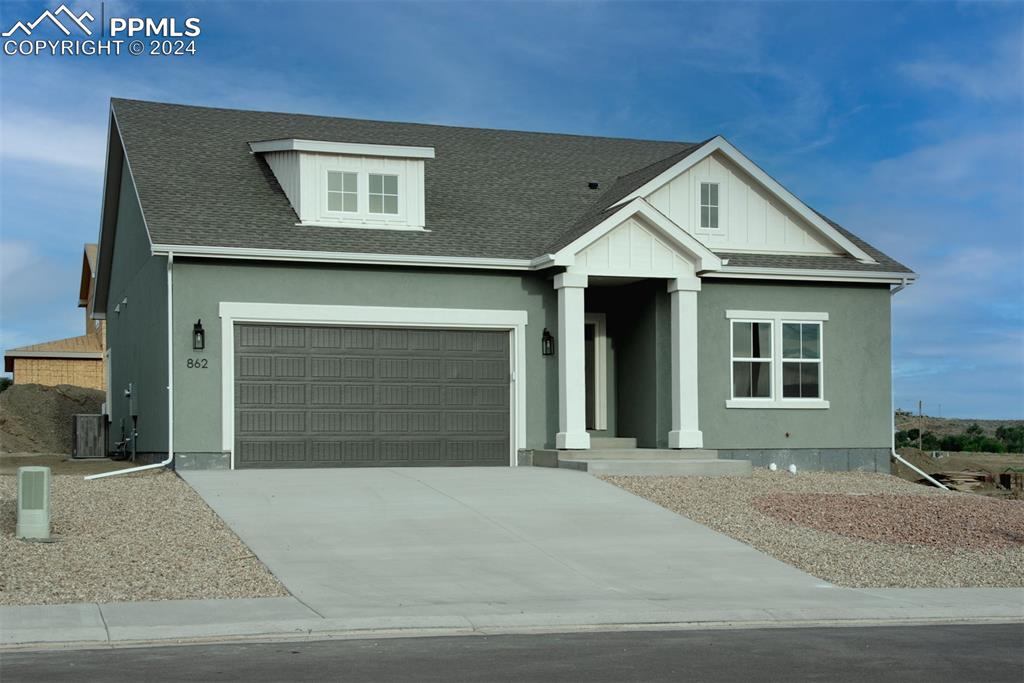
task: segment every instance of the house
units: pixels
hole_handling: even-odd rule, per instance
[[[104,358],[105,346],[105,321],[93,317],[97,244],[85,244],[83,254],[81,276],[77,305],[85,310],[85,334],[79,336],[10,349],[4,352],[4,371],[13,374],[13,382],[19,384],[31,383],[52,386],[66,384],[102,390],[106,387],[106,374]]]
[[[517,465],[543,449],[585,450],[595,437],[632,437],[642,449],[717,449],[720,456],[763,464],[783,455],[812,468],[885,470],[890,466],[890,294],[915,280],[915,273],[809,207],[721,136],[691,143],[516,132],[193,107],[117,99],[111,105],[95,311],[109,325],[111,438],[137,430],[138,454],[156,461],[173,452],[178,467],[291,467],[437,465]]]

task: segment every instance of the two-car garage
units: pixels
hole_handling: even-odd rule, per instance
[[[510,331],[497,329],[449,329],[421,327],[239,323],[233,327],[234,468],[496,465],[510,465],[512,413]]]

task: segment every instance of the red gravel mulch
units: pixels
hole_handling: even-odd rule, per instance
[[[981,550],[1024,547],[1024,502],[1006,501],[980,497],[953,496],[813,494],[773,494],[755,497],[751,502],[756,509],[773,518],[818,530],[867,540],[898,544],[925,545],[948,549],[961,548]]]

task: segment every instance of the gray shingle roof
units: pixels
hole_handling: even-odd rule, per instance
[[[601,211],[698,148],[700,143],[669,142],[454,127],[209,108],[117,99],[111,101],[152,240],[157,244],[384,254],[523,259],[537,257],[571,241],[599,220]],[[435,147],[436,159],[426,161],[426,231],[354,230],[296,225],[297,217],[265,161],[249,151],[248,142],[283,138],[311,139],[324,141]],[[851,261],[847,269],[893,270],[866,266],[851,259],[834,258],[828,262]],[[588,182],[599,182],[600,190],[588,189]]]

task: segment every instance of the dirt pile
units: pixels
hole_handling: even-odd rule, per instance
[[[57,453],[70,454],[72,446],[72,415],[77,414],[98,414],[105,399],[105,392],[69,385],[52,387],[33,384],[15,384],[0,394],[0,452],[11,453]]]

